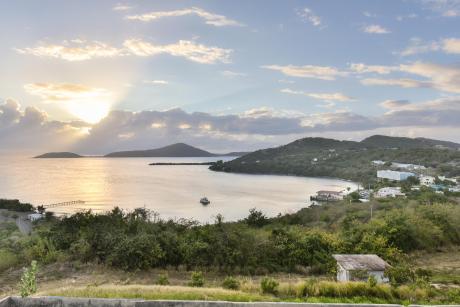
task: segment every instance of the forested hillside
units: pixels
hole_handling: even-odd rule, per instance
[[[280,147],[260,150],[227,162],[219,162],[209,168],[216,171],[248,173],[293,175],[302,176],[335,177],[369,184],[375,180],[377,166],[372,164],[372,160],[379,160],[405,163],[420,164],[430,168],[432,173],[450,176],[460,176],[460,151],[453,148],[459,144],[452,143],[450,148],[435,146],[439,142],[445,146],[445,142],[423,139],[394,138],[383,136],[374,136],[360,142],[342,141],[320,138],[305,138]]]

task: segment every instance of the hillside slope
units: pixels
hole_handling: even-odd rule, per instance
[[[359,142],[343,141],[321,138],[304,138],[280,147],[260,150],[225,163],[219,162],[209,168],[213,170],[229,172],[288,175],[322,177],[333,177],[362,182],[371,182],[375,180],[376,168],[371,161],[380,160],[404,163],[422,164],[430,168],[430,172],[441,173],[448,176],[460,176],[460,151],[455,149],[446,149],[434,147],[439,144],[445,146],[442,141],[423,139],[397,138],[382,136],[374,136]],[[449,148],[454,148],[460,144],[452,143]]]

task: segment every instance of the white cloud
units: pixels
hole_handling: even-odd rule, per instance
[[[410,103],[408,100],[386,100],[382,102],[379,105],[386,109],[390,109],[392,110],[396,109],[400,109],[406,106]]]
[[[126,11],[132,9],[132,6],[122,4],[119,4],[115,5],[112,9],[115,11]]]
[[[144,80],[143,82],[144,84],[157,85],[168,85],[169,83],[168,81],[164,80]]]
[[[358,73],[362,74],[363,73],[371,73],[384,74],[388,74],[394,71],[396,71],[400,68],[398,66],[394,66],[374,65],[368,65],[361,63],[351,63],[349,66],[352,71]]]
[[[456,17],[460,16],[460,0],[421,0],[425,7],[439,14],[444,17]]]
[[[329,101],[330,102],[335,101],[346,102],[353,101],[354,99],[342,93],[313,93],[302,91],[293,90],[288,88],[286,88],[281,90],[282,93],[290,94],[295,95],[301,95],[325,101]]]
[[[410,88],[423,87],[430,88],[431,84],[429,82],[425,82],[412,79],[403,78],[399,79],[389,79],[369,78],[365,78],[367,79],[362,79],[361,82],[364,85],[376,85],[393,86],[397,86],[405,88]]]
[[[21,54],[28,54],[40,57],[48,57],[57,58],[69,61],[81,61],[96,58],[111,58],[125,55],[125,52],[121,49],[113,47],[105,43],[97,41],[90,41],[90,42],[83,40],[77,39],[69,41],[65,40],[60,44],[39,43],[36,47],[18,48],[14,49]]]
[[[124,56],[132,55],[141,56],[153,56],[161,54],[169,54],[173,56],[183,57],[192,61],[205,64],[212,64],[218,62],[228,63],[230,60],[231,49],[225,49],[212,46],[208,46],[191,41],[181,40],[176,43],[165,45],[155,45],[149,42],[139,39],[129,39],[124,41],[122,48],[116,48],[104,43],[95,41],[89,42],[82,40],[63,41],[61,44],[46,44],[42,43],[35,47],[29,48],[16,49],[17,53],[32,55],[42,57],[48,57],[57,58],[69,61],[82,61],[97,58]]]
[[[397,54],[404,56],[414,55],[417,54],[430,52],[441,51],[448,54],[460,54],[460,39],[456,38],[450,38],[442,39],[438,41],[425,42],[419,38],[412,38],[410,41],[409,46],[405,49]]]
[[[456,38],[448,38],[450,39],[445,39],[442,41],[443,45],[443,50],[447,53],[456,54],[460,54],[460,39]]]
[[[308,8],[305,8],[301,10],[296,13],[304,20],[312,24],[313,26],[318,27],[322,25],[322,21],[320,17],[314,14],[312,10]]]
[[[449,66],[429,63],[415,62],[416,63],[405,65],[399,65],[399,71],[401,72],[410,74],[425,78],[425,80],[419,80],[407,78],[391,79],[387,79],[369,78],[361,80],[361,83],[365,85],[379,85],[398,86],[406,88],[430,88],[446,92],[460,93],[460,67],[453,65]]]
[[[365,12],[362,12],[364,16],[370,18],[374,18],[378,16],[374,13],[372,13],[368,11],[363,11]]]
[[[409,46],[402,51],[398,53],[403,56],[407,56],[422,53],[430,52],[439,50],[441,46],[438,42],[424,42],[419,38],[411,38],[410,41]]]
[[[365,26],[362,30],[364,31],[362,32],[373,34],[386,34],[391,33],[389,30],[379,25],[373,24],[375,25],[371,25]]]
[[[144,14],[138,15],[132,15],[124,17],[129,20],[134,20],[146,22],[153,21],[163,18],[170,17],[178,17],[190,15],[194,15],[204,19],[206,24],[215,26],[219,27],[226,26],[244,26],[244,24],[234,20],[230,19],[225,16],[212,13],[197,7],[193,7],[191,8],[178,10],[168,11],[156,11]]]
[[[221,74],[225,77],[230,78],[243,77],[247,75],[245,73],[241,73],[228,70],[223,70],[225,71],[221,71]]]
[[[230,62],[230,55],[233,50],[214,47],[210,47],[190,41],[181,40],[177,43],[168,45],[155,45],[140,39],[132,39],[124,41],[124,46],[132,53],[138,56],[151,56],[165,53],[174,56],[182,57],[195,62],[206,64],[212,64],[217,62],[228,63]]]
[[[322,66],[306,65],[302,66],[288,65],[283,66],[281,65],[266,65],[261,67],[263,68],[282,72],[285,75],[293,77],[310,78],[325,80],[335,80],[336,77],[345,76],[349,73],[340,71],[336,68],[327,66]]]
[[[80,119],[90,123],[96,123],[108,114],[114,101],[113,93],[103,88],[94,88],[79,84],[59,83],[31,83],[25,85],[24,88],[29,94],[37,96],[47,103],[57,103],[66,111]]]

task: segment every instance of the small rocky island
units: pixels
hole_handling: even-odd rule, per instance
[[[51,152],[40,155],[33,157],[36,158],[81,158],[84,157],[75,153],[69,152]]]

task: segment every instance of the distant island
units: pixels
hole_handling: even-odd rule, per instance
[[[249,152],[233,152],[222,154],[218,154],[209,152],[187,144],[183,143],[177,143],[171,145],[159,148],[154,149],[142,150],[122,151],[114,152],[104,155],[103,157],[111,158],[134,157],[209,157],[232,156],[236,157],[241,156]],[[34,157],[37,158],[80,158],[84,157],[84,156],[69,152],[51,152]]]
[[[69,152],[50,152],[34,157],[35,158],[81,158],[84,157],[75,153]]]
[[[342,141],[331,139],[314,137],[301,139],[280,147],[259,150],[227,162],[219,161],[210,166],[210,170],[228,172],[258,174],[271,174],[339,178],[364,183],[370,183],[375,180],[377,167],[372,161],[378,160],[387,162],[410,163],[426,166],[428,172],[435,174],[442,174],[453,177],[460,176],[460,144],[423,138],[410,138],[375,135],[358,142],[352,141]]]

